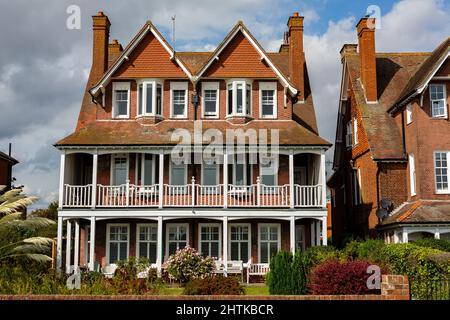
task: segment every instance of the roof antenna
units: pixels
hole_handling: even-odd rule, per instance
[[[174,50],[175,52],[175,23],[176,15],[175,15],[171,17],[172,23],[172,41]]]

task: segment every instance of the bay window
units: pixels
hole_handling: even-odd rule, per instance
[[[450,168],[448,163],[450,156],[450,152],[444,152],[440,151],[434,153],[435,166],[435,170],[436,192],[439,193],[450,193],[448,178],[450,174]]]
[[[229,226],[230,242],[230,256],[231,260],[239,260],[245,263],[249,260],[250,254],[250,248],[251,250],[250,241],[251,238],[250,233],[250,224],[233,224]]]
[[[430,98],[432,117],[439,118],[447,118],[447,107],[446,98],[445,85],[443,84],[430,84],[429,88],[430,94]]]
[[[138,106],[137,115],[140,116],[162,116],[162,83],[155,80],[144,80],[138,84]]]
[[[113,100],[113,118],[129,118],[130,86],[130,82],[113,82],[113,95],[112,93]]]
[[[128,259],[129,249],[129,224],[107,224],[107,258],[108,264],[114,264],[118,261],[120,261]]]
[[[188,95],[188,84],[185,82],[171,82],[170,87],[171,85],[171,117],[174,118],[183,118],[183,119],[187,118],[187,113],[188,103],[187,105],[188,98],[187,93]]]
[[[209,224],[199,223],[199,252],[205,257],[207,256],[215,258],[219,258],[220,250],[221,231],[220,224]]]
[[[277,82],[260,82],[259,86],[260,90],[259,89],[260,105],[260,118],[277,118]]]
[[[157,251],[157,224],[137,224],[137,243],[136,247],[137,253],[137,257],[140,258],[142,257],[148,259],[150,263],[156,263]]]
[[[208,117],[217,118],[219,115],[219,82],[203,82],[202,85],[203,108],[203,117]]]
[[[258,239],[259,247],[259,263],[269,263],[271,258],[280,250],[281,246],[281,233],[279,224],[259,224],[259,235]]]
[[[241,80],[238,80],[227,83],[227,114],[233,116],[242,116],[251,115],[251,84],[245,81]]]
[[[167,224],[167,242],[168,244],[166,254],[170,255],[174,254],[177,250],[185,248],[188,244],[188,224]]]

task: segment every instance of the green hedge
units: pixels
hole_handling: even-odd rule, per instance
[[[267,276],[267,282],[270,294],[287,295],[301,295],[306,294],[307,288],[307,278],[309,262],[301,252],[298,252],[293,256],[291,252],[281,251],[270,260],[270,271]]]

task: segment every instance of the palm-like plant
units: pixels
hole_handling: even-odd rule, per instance
[[[40,229],[56,223],[49,219],[41,217],[31,217],[26,219],[22,219],[22,214],[21,210],[33,203],[39,198],[35,197],[28,197],[22,193],[22,188],[18,188],[3,192],[6,188],[0,185],[0,235],[6,235],[12,232],[20,235],[18,236],[0,239],[0,262],[21,257],[40,262],[52,261],[49,255],[53,239],[42,237],[23,237],[22,234],[27,233],[35,233]]]

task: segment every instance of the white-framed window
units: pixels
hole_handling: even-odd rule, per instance
[[[128,154],[113,154],[111,157],[111,177],[110,177],[112,186],[113,185],[118,185],[125,184],[128,178],[128,172],[129,168],[128,163]]]
[[[430,98],[432,117],[439,118],[447,118],[447,112],[446,91],[445,84],[430,84],[429,86]]]
[[[410,184],[410,192],[411,196],[415,196],[416,194],[416,180],[415,161],[414,154],[409,154],[408,158],[409,162],[408,161],[409,166]]]
[[[276,157],[267,157],[265,158],[261,158],[260,163],[260,173],[261,183],[265,185],[272,186],[276,186],[278,183],[278,162]]]
[[[239,260],[244,262],[244,263],[248,262],[251,255],[251,225],[247,223],[240,224],[236,224],[232,223],[234,224],[229,224],[229,249],[230,247],[229,256],[230,260]]]
[[[241,80],[233,80],[227,83],[227,115],[232,116],[242,116],[251,115],[251,84],[249,81]]]
[[[233,171],[232,182],[233,180],[233,185],[241,186],[245,186],[250,184],[252,180],[252,165],[247,162],[249,162],[248,155],[246,154],[235,154],[234,156]]]
[[[108,264],[114,264],[118,261],[120,261],[128,259],[129,253],[129,224],[107,224],[107,254],[106,252]]]
[[[170,85],[171,91],[170,89],[171,103],[171,118],[177,118],[186,119],[188,115],[188,82],[171,82]]]
[[[413,119],[413,108],[412,103],[409,103],[406,108],[406,120],[407,124],[408,124],[412,123]]]
[[[202,185],[209,186],[217,186],[219,183],[219,164],[213,162],[207,161],[203,161],[202,166],[201,177]]]
[[[149,154],[143,153],[139,156],[138,157],[137,166],[139,170],[138,173],[140,173],[141,185],[151,185],[155,184],[155,172],[156,168],[155,159],[155,155],[153,154]]]
[[[450,158],[450,151],[434,151],[435,171],[436,193],[450,193],[449,183],[448,179],[450,175],[450,167],[448,162]]]
[[[217,223],[209,223],[211,224],[203,223],[199,223],[199,251],[203,256],[207,256],[215,258],[220,258],[221,238],[221,225]]]
[[[166,252],[167,256],[174,254],[177,250],[185,248],[189,243],[189,224],[185,223],[176,224],[174,223],[168,223],[166,227],[166,244],[167,242]]]
[[[281,224],[273,224],[259,223],[258,226],[258,257],[259,263],[269,263],[272,256],[276,254],[281,248]]]
[[[137,116],[162,116],[163,96],[163,83],[159,81],[155,80],[143,80],[138,83],[138,103]]]
[[[219,82],[202,82],[202,107],[203,117],[212,118],[219,118]]]
[[[169,179],[171,185],[186,185],[187,183],[187,164],[180,162],[182,163],[177,163],[171,160],[170,162],[170,166]]]
[[[259,91],[260,113],[260,117],[263,118],[272,118],[272,119],[277,117],[277,82],[259,82]]]
[[[112,112],[114,118],[129,118],[130,112],[130,82],[113,82],[113,105]]]
[[[350,121],[348,121],[346,127],[346,147],[348,148],[352,147],[353,143],[352,130],[352,122]]]
[[[353,146],[355,146],[359,143],[358,130],[358,123],[356,115],[355,118],[353,120],[353,129],[354,141]]]
[[[136,256],[139,258],[143,257],[149,260],[150,263],[156,263],[157,255],[157,233],[158,231],[157,224],[151,223],[153,224],[137,224],[136,237]]]

